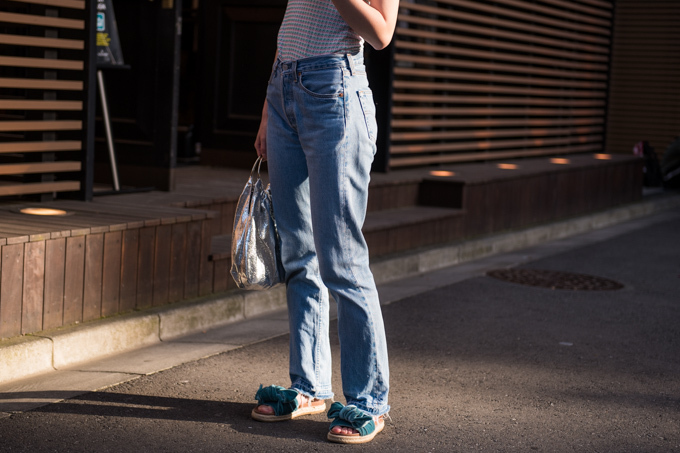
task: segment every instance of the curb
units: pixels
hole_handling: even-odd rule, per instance
[[[67,367],[210,329],[284,308],[286,304],[284,287],[279,287],[268,291],[245,291],[233,290],[227,293],[141,312],[122,315],[78,325],[0,341],[0,385],[17,380]],[[614,225],[662,211],[680,207],[680,194],[664,195],[652,199],[580,217],[477,239],[412,251],[378,260],[371,266],[377,285],[497,254],[508,252]]]
[[[378,261],[371,266],[377,284],[383,283],[447,267],[501,253],[509,252],[603,228],[663,211],[680,207],[680,194],[666,194],[660,198],[623,206],[592,214],[528,228],[521,230],[497,234],[481,238],[462,241],[451,244],[407,252],[397,256]]]
[[[82,328],[66,329],[45,337],[51,340],[53,347],[53,355],[52,366],[56,369],[60,369],[87,361],[93,357],[111,355],[139,347],[147,346],[160,342],[159,333],[159,320],[158,316],[146,314],[139,314],[120,318],[113,318],[96,321]]]
[[[4,340],[0,344],[0,383],[8,382],[44,372],[52,370],[53,345],[49,339],[44,338],[27,336],[28,337],[20,337]]]

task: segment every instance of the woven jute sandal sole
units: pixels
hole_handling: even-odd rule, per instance
[[[277,422],[291,420],[302,416],[319,414],[326,411],[326,403],[322,401],[321,404],[315,404],[303,406],[288,414],[279,415],[263,414],[257,411],[257,407],[251,411],[251,417],[257,421],[266,422]]]
[[[375,430],[371,433],[362,437],[359,433],[348,435],[335,434],[331,432],[328,432],[327,439],[332,442],[336,443],[349,444],[358,444],[365,443],[369,442],[374,439],[376,435],[382,431],[385,425],[384,419],[380,418]]]

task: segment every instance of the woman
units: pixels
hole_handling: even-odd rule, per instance
[[[333,397],[331,385],[331,358],[328,329],[329,321],[329,290],[338,304],[338,324],[341,352],[342,387],[348,406],[334,402],[327,416],[333,419],[327,439],[342,443],[361,443],[370,441],[384,426],[384,417],[388,411],[389,372],[384,327],[374,280],[369,268],[368,251],[361,229],[365,218],[370,168],[376,148],[375,108],[363,64],[363,40],[377,49],[385,48],[392,39],[398,11],[398,0],[290,0],[278,36],[277,56],[270,80],[255,147],[259,156],[268,161],[274,211],[282,244],[281,256],[285,271],[290,328],[290,389],[274,386],[259,389],[252,417],[261,421],[280,421],[325,411],[325,400]]]

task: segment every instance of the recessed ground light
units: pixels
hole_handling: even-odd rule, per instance
[[[512,170],[519,168],[517,167],[519,166],[515,164],[499,163],[498,165],[497,163],[497,168],[501,169]]]
[[[455,176],[455,172],[449,171],[445,171],[441,170],[439,171],[430,171],[430,173],[432,176],[443,177]]]
[[[44,208],[29,207],[25,208],[19,209],[19,212],[23,214],[41,216],[63,216],[68,214],[68,212],[60,209]]]
[[[551,158],[550,161],[551,163],[556,164],[569,164],[570,162],[570,160],[565,158]]]
[[[594,157],[595,159],[602,160],[608,160],[612,159],[612,155],[610,154],[595,154]]]

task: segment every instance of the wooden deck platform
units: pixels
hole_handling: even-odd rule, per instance
[[[171,193],[158,191],[99,196],[92,202],[58,201],[31,206],[66,210],[68,215],[54,217],[28,216],[17,211],[25,205],[11,204],[0,206],[0,339],[25,334],[226,291],[235,287],[230,276],[230,237],[236,203],[250,172],[242,170],[194,166],[176,169],[177,189]],[[364,232],[372,257],[376,257],[578,215],[638,200],[641,196],[642,180],[641,161],[633,157],[613,155],[601,160],[590,154],[556,158],[525,159],[509,162],[457,165],[427,169],[397,171],[372,176],[368,211]]]

